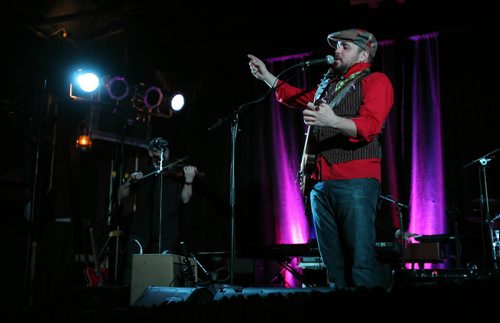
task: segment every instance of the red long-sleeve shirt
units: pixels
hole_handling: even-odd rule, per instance
[[[358,110],[358,114],[351,120],[355,123],[357,130],[357,138],[350,138],[352,142],[365,141],[370,142],[380,133],[387,117],[392,107],[394,99],[394,94],[391,82],[385,74],[379,72],[375,72],[370,74],[362,79],[362,91],[363,101]],[[320,156],[317,160],[317,169],[322,173],[313,176],[325,180],[363,178],[375,178],[381,182],[381,160],[378,158],[363,159],[329,165],[325,158]],[[313,101],[316,89],[306,91],[279,80],[277,85],[276,94],[277,100],[288,107],[304,109],[308,103]],[[370,67],[370,63],[356,63],[343,76],[347,78],[354,73],[358,72]]]

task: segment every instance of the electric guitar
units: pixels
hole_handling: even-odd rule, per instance
[[[298,177],[300,188],[306,208],[307,213],[309,210],[309,194],[316,181],[311,178],[312,174],[316,167],[316,148],[317,142],[315,132],[317,131],[317,127],[312,126],[308,126],[305,136],[305,140]],[[314,99],[314,104],[317,104],[326,96],[328,87],[332,81],[333,73],[330,69],[323,77],[316,91]]]
[[[320,128],[313,126],[308,126],[306,134],[305,143],[302,156],[300,168],[298,174],[301,192],[303,196],[306,208],[306,212],[309,212],[309,205],[308,201],[310,191],[314,185],[315,181],[311,179],[312,172],[314,171],[316,166],[317,142],[317,137],[315,133]],[[315,94],[314,99],[314,104],[317,105],[327,97],[329,101],[328,103],[331,107],[335,107],[345,96],[352,88],[352,85],[356,79],[363,77],[371,72],[370,69],[366,69],[360,72],[355,73],[348,78],[343,84],[340,91],[336,91],[333,95],[329,94],[330,86],[334,80],[334,74],[332,69],[330,68],[321,81]]]
[[[90,263],[86,247],[87,245],[86,241],[88,241],[86,237],[83,237],[84,246],[85,252],[85,262],[84,277],[86,282],[86,286],[89,287],[103,286],[107,280],[108,276],[107,268],[102,268],[99,260],[97,256],[95,244],[94,233],[94,229],[91,227],[89,219],[85,218],[82,221],[84,227],[89,229],[89,237],[91,245],[92,252],[94,260],[94,267],[90,266]]]
[[[87,247],[87,243],[86,236],[82,234],[82,238],[83,248],[84,253],[85,267],[83,271],[86,286],[91,286],[94,275],[94,269],[90,264],[90,262]],[[84,218],[83,217],[82,222],[83,226],[85,227],[89,226],[89,220]]]
[[[107,278],[107,273],[106,269],[102,268],[96,252],[94,233],[94,229],[90,226],[89,230],[91,245],[93,255],[94,259],[94,264],[93,273],[88,275],[90,276],[88,281],[90,282],[89,286],[97,286],[101,287],[104,286],[105,278]]]
[[[86,235],[82,234],[82,238],[84,251],[85,260],[84,277],[86,284],[87,287],[98,286],[100,279],[96,272],[95,267],[90,266],[90,263],[87,246],[88,246],[88,239]],[[86,218],[82,218],[82,223],[84,228],[91,228],[90,221],[90,220]],[[95,254],[94,257],[95,259]]]

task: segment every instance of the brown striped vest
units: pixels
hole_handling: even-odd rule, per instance
[[[316,142],[315,147],[317,156],[321,155],[325,157],[329,164],[346,162],[354,160],[372,158],[381,158],[381,147],[377,135],[372,142],[368,142],[362,141],[353,143],[349,141],[349,137],[330,127],[315,127],[313,134]],[[323,99],[334,109],[335,114],[341,117],[350,118],[355,117],[363,99],[361,87],[363,77],[369,74],[369,70],[359,74],[339,89],[332,95],[331,89],[334,89],[337,82],[330,83],[329,95]]]

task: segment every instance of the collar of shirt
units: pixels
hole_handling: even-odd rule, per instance
[[[351,66],[351,68],[342,76],[347,79],[348,78],[353,74],[361,71],[366,69],[370,67],[372,65],[369,63],[356,63]]]

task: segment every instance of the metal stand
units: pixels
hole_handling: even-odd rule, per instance
[[[401,268],[404,269],[406,260],[405,241],[405,231],[403,221],[402,207],[403,208],[409,209],[409,206],[394,200],[389,196],[380,195],[380,198],[384,200],[388,201],[394,204],[398,209],[400,226],[399,229],[401,237]]]
[[[187,156],[170,163],[166,164],[164,158],[163,159],[165,147],[161,147],[161,154],[159,164],[155,166],[155,170],[149,173],[144,175],[141,179],[133,181],[135,184],[142,182],[146,179],[152,176],[160,176],[159,183],[159,192],[158,207],[159,221],[158,248],[158,252],[160,255],[163,251],[161,250],[162,246],[161,244],[162,240],[162,233],[163,211],[163,194],[164,176],[161,176],[163,172],[170,169],[170,168],[183,162],[189,157]]]
[[[210,275],[210,274],[206,269],[196,257],[193,253],[189,253],[190,257],[194,259],[199,267],[201,268],[205,276],[205,277],[209,277]]]
[[[230,123],[231,133],[231,148],[230,181],[230,197],[231,219],[231,240],[230,263],[230,285],[234,284],[234,270],[236,242],[235,233],[235,206],[236,202],[235,189],[235,162],[236,140],[237,134],[239,130],[238,122],[239,116],[248,107],[261,101],[267,97],[272,91],[276,89],[276,83],[283,74],[295,68],[300,67],[305,71],[310,65],[314,65],[317,63],[310,61],[296,64],[287,68],[276,76],[275,84],[272,85],[263,95],[252,101],[242,104],[231,114],[219,120],[209,127],[208,130],[211,131],[226,123]],[[321,62],[326,62],[328,61],[322,58]],[[329,61],[332,58],[326,57]],[[279,86],[284,85],[283,81]],[[289,81],[290,78],[284,81]]]
[[[224,122],[229,121],[231,126],[231,150],[230,173],[230,199],[231,221],[230,227],[231,235],[230,260],[230,284],[233,285],[234,283],[234,276],[235,254],[236,247],[235,228],[235,207],[236,203],[235,180],[235,162],[236,142],[239,125],[238,123],[239,119],[238,111],[242,111],[247,105],[242,105],[239,109],[229,116],[223,120],[219,120],[216,124],[209,128],[209,130],[213,130]]]
[[[235,205],[236,201],[235,192],[235,161],[236,141],[238,130],[238,114],[235,114],[233,119],[231,122],[231,146],[232,148],[230,170],[230,195],[231,217],[231,244],[230,267],[230,284],[234,284],[234,278],[235,256],[236,245],[235,230]]]
[[[164,156],[164,147],[161,147],[161,152],[159,164],[157,167],[156,176],[160,175],[159,178],[159,189],[158,210],[159,220],[158,235],[158,253],[161,254],[162,252],[162,247],[161,242],[162,244],[162,239],[163,207],[163,192],[164,176],[161,176],[161,170],[163,169],[164,161],[165,163]]]
[[[118,268],[120,249],[120,236],[122,232],[117,224],[116,230],[110,231],[106,240],[96,257],[97,257],[96,261],[100,260],[102,256],[106,250],[112,238],[116,238],[115,244],[114,257],[113,269],[112,284],[116,285],[118,277]],[[108,216],[108,226],[115,224],[117,215],[115,215],[118,202],[116,196],[116,187],[115,189],[116,179],[113,175],[115,172],[115,161],[113,158],[111,161],[110,174],[109,193]],[[119,154],[123,155],[123,142],[122,140],[121,153]],[[120,177],[121,175],[121,168],[120,170]],[[122,157],[119,158],[123,159]]]
[[[487,226],[489,235],[489,243],[491,250],[490,254],[493,268],[496,272],[499,268],[499,266],[497,261],[500,256],[496,254],[495,245],[494,247],[495,239],[493,229],[493,225],[494,221],[491,220],[489,201],[487,178],[486,170],[487,164],[491,161],[493,157],[487,158],[500,151],[500,148],[497,148],[489,153],[470,162],[462,167],[466,168],[478,162],[481,166],[480,171],[480,197],[481,215],[484,226]]]
[[[189,257],[186,246],[183,240],[182,242],[181,240],[180,244],[182,248],[184,256],[183,263],[184,267],[183,272],[183,276],[184,286],[186,287],[190,287],[195,280],[195,278],[193,270],[192,270],[190,261],[188,257]]]
[[[108,236],[97,257],[96,261],[99,260],[107,248],[112,238],[116,238],[115,243],[113,273],[112,281],[114,286],[116,286],[118,278],[118,273],[120,249],[120,237],[123,233],[120,229],[118,223],[118,215],[116,214],[120,204],[117,195],[118,189],[121,184],[121,179],[123,178],[124,158],[125,134],[126,123],[122,112],[118,113],[122,119],[122,124],[120,138],[119,154],[118,152],[116,158],[111,160],[110,173],[108,215],[108,226],[116,225],[116,229],[109,232]],[[114,175],[116,171],[116,167],[118,170],[117,175]]]
[[[111,241],[112,238],[116,238],[115,243],[114,259],[113,276],[113,285],[117,285],[116,284],[118,277],[118,268],[120,249],[120,236],[121,236],[123,232],[117,226],[117,229],[109,232],[108,236],[105,242],[95,260],[96,262],[100,262],[100,260],[104,252]]]

